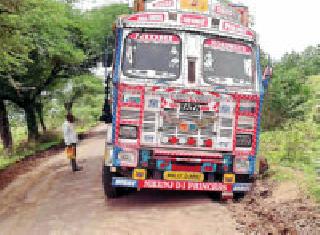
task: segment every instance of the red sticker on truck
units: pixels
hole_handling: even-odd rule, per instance
[[[138,186],[139,188],[156,189],[177,190],[196,191],[231,191],[232,189],[232,185],[230,185],[222,183],[200,182],[181,181],[177,181],[155,180],[139,180],[138,182]]]
[[[156,42],[160,43],[179,44],[181,40],[180,41],[180,37],[176,35],[165,34],[161,34],[143,33],[132,33],[128,35],[128,38],[131,39],[142,42],[147,43],[152,43]]]
[[[209,47],[213,49],[231,52],[238,53],[238,54],[251,55],[252,53],[252,48],[242,43],[238,43],[230,42],[224,40],[216,39],[206,39],[204,42],[205,47]]]
[[[254,32],[252,31],[248,28],[239,24],[228,21],[223,21],[222,19],[221,24],[221,29],[219,30],[226,32],[239,35],[249,37],[247,38],[253,39],[254,37]]]
[[[208,27],[208,17],[199,15],[187,14],[182,14],[180,18],[180,22],[182,25],[198,27]]]
[[[164,22],[165,18],[165,15],[162,13],[142,13],[140,14],[134,14],[128,17],[127,20],[130,22]]]

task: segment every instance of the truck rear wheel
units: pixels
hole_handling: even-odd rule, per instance
[[[104,188],[104,192],[108,199],[109,198],[117,198],[119,195],[119,189],[116,188],[112,186],[112,177],[116,175],[110,171],[110,167],[104,166],[103,165],[102,180]]]

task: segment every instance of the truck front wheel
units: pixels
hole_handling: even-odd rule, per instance
[[[119,196],[119,189],[116,188],[112,186],[112,177],[116,175],[110,171],[110,167],[106,166],[103,166],[102,179],[103,184],[104,188],[104,192],[108,199],[109,198],[115,198]]]

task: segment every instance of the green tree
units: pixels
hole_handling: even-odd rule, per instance
[[[285,54],[282,58],[280,62],[276,63],[273,70],[274,71],[272,81],[269,87],[267,95],[265,99],[264,110],[262,121],[263,128],[268,129],[276,127],[280,127],[291,119],[304,119],[306,110],[305,103],[310,97],[311,93],[306,83],[307,79],[307,76],[320,74],[320,49],[319,45],[315,47],[313,46],[308,47],[301,53],[293,52]]]
[[[305,49],[301,56],[301,60],[302,68],[304,72],[307,76],[320,74],[320,44],[316,45],[318,46],[310,46]]]
[[[11,0],[4,0],[0,2],[0,54],[1,58],[0,63],[0,79],[5,79],[1,76],[4,72],[11,73],[17,73],[22,72],[24,69],[23,63],[27,60],[27,56],[28,50],[26,45],[26,41],[22,40],[21,36],[17,29],[18,27],[18,21],[17,15],[19,11],[21,4],[20,0],[15,1]],[[5,149],[11,152],[12,144],[12,137],[5,103],[4,99],[0,94],[0,135]]]
[[[84,96],[88,96],[90,95],[95,96],[98,94],[103,94],[103,88],[102,84],[103,84],[102,80],[89,74],[83,74],[85,75],[76,76],[71,79],[63,79],[59,80],[56,84],[53,84],[53,88],[52,99],[53,97],[57,98],[64,107],[66,113],[72,113],[72,109],[75,102]]]
[[[28,140],[35,140],[38,136],[38,122],[36,117],[37,113],[43,130],[47,129],[44,120],[43,106],[40,93],[52,89],[57,89],[52,86],[57,80],[76,77],[88,72],[88,68],[95,62],[101,59],[102,52],[105,46],[105,38],[111,34],[112,24],[118,15],[128,13],[128,8],[123,5],[115,5],[83,13],[71,7],[71,1],[41,0],[2,0],[0,4],[0,53],[1,57],[0,64],[0,102],[1,106],[0,119],[9,128],[0,128],[1,136],[11,136],[9,123],[4,100],[11,101],[24,110],[28,129]],[[77,96],[88,88],[81,88],[77,89]]]
[[[116,19],[120,15],[130,14],[130,10],[127,5],[119,4],[114,4],[114,5],[103,7],[98,9],[94,9],[90,11],[84,13],[83,17],[84,19],[82,27],[83,29],[84,36],[87,42],[86,47],[88,56],[89,64],[93,65],[93,63],[102,59],[103,54],[106,47],[106,37],[113,37],[112,31],[113,25]]]
[[[26,42],[26,46],[28,50],[27,57],[23,62],[24,68],[20,70],[21,66],[15,72],[8,69],[1,71],[0,90],[1,88],[1,99],[9,100],[20,106],[25,112],[28,130],[28,137],[30,141],[38,137],[38,128],[36,116],[36,108],[39,107],[39,95],[56,79],[73,76],[81,71],[80,66],[85,58],[85,54],[79,44],[75,39],[79,39],[78,30],[78,23],[75,19],[78,13],[65,3],[57,2],[53,0],[26,0],[21,3],[20,9],[15,16],[18,20],[16,29],[14,34],[18,34],[22,36],[22,41]],[[9,54],[11,49],[7,49]],[[7,66],[12,68],[13,66]]]

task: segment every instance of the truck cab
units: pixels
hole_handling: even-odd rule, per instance
[[[133,14],[118,17],[115,30],[116,38],[112,82],[112,122],[108,127],[103,172],[104,189],[107,197],[117,197],[121,189],[126,188],[166,190],[201,191],[218,192],[224,198],[232,198],[235,194],[249,191],[255,171],[256,159],[259,140],[260,120],[263,92],[259,50],[255,32],[249,28],[248,7],[236,5],[228,1],[212,0],[189,1],[185,0],[154,0],[152,1],[135,1]]]

